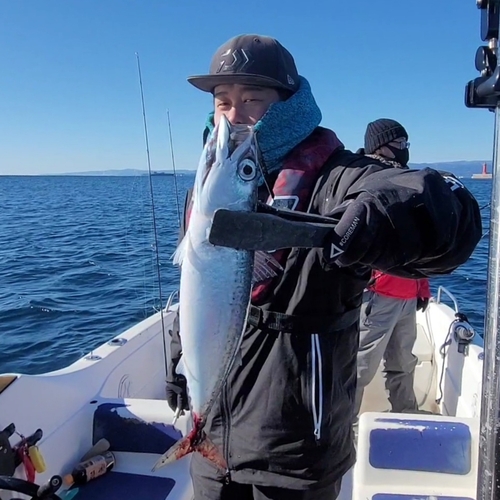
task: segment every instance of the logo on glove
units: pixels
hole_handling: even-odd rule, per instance
[[[335,259],[344,252],[343,247],[348,243],[349,239],[354,232],[360,221],[359,217],[355,217],[346,232],[342,237],[338,243],[331,243],[330,255],[330,259]]]

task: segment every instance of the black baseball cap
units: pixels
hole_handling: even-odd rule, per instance
[[[216,51],[212,59],[208,75],[199,75],[188,77],[188,81],[199,89],[211,93],[217,85],[226,84],[240,84],[257,85],[285,89],[295,93],[298,89],[300,84],[298,72],[293,58],[289,51],[282,46],[276,39],[266,36],[248,34],[236,36],[225,43]]]

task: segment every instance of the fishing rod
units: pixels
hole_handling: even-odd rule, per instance
[[[157,226],[156,223],[156,218],[153,186],[149,145],[148,133],[144,97],[140,62],[138,53],[136,52],[136,56],[139,80],[140,88],[143,121],[148,169],[148,173],[152,211],[153,226],[155,246],[156,262],[157,276],[159,293],[161,325],[162,329],[163,350],[164,354],[165,374],[167,377],[168,371],[167,354],[165,332],[164,318],[163,313],[162,298],[161,277],[159,251]]]
[[[180,229],[181,225],[181,218],[179,202],[179,195],[178,190],[176,170],[174,153],[171,129],[169,110],[167,108],[167,118],[169,133],[169,138],[172,162],[174,177],[175,193],[177,210],[178,226]]]
[[[489,44],[478,47],[476,52],[475,61],[476,70],[480,72],[480,76],[468,82],[465,91],[465,105],[470,108],[486,108],[495,113],[493,156],[493,176],[491,200],[490,243],[489,248],[487,297],[484,338],[484,359],[482,385],[479,449],[479,462],[477,484],[477,500],[500,500],[500,442],[499,427],[500,405],[500,337],[499,333],[500,321],[500,183],[499,161],[500,145],[500,65],[498,65],[498,46],[500,15],[500,0],[476,0],[481,13],[480,38]]]

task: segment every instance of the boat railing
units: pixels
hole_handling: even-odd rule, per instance
[[[443,293],[449,297],[452,301],[454,305],[455,313],[459,312],[458,302],[454,295],[446,288],[444,286],[440,286],[439,285],[437,294],[436,303],[441,303],[441,296]]]
[[[167,303],[164,310],[167,312],[171,310],[171,307],[173,303],[175,298],[177,298],[178,301],[179,299],[179,292],[178,290],[174,290],[170,295],[167,301]]]

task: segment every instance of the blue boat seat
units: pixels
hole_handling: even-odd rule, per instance
[[[353,500],[418,500],[431,497],[441,500],[467,500],[475,498],[478,461],[479,424],[477,419],[462,418],[438,415],[382,413],[368,412],[360,415],[357,448],[357,460],[353,474]]]
[[[471,433],[468,425],[460,422],[451,422],[447,420],[416,420],[407,415],[405,419],[400,419],[392,417],[378,418],[381,428],[372,429],[370,433],[369,462],[373,468],[384,469],[431,472],[463,475],[470,472],[472,451],[471,446]],[[393,424],[395,427],[383,428],[387,424]]]
[[[79,488],[77,493],[72,500],[166,500],[175,485],[175,481],[170,478],[149,476],[149,475],[132,474],[112,471],[107,474],[96,479]]]
[[[189,460],[178,461],[152,474],[151,469],[158,457],[179,440],[188,429],[189,419],[187,415],[180,418],[176,426],[172,425],[173,413],[165,400],[159,400],[126,398],[127,399],[102,399],[93,401],[92,436],[93,445],[103,438],[110,442],[110,450],[114,453],[116,461],[115,466],[111,471],[82,486],[73,488],[75,495],[72,500],[166,500],[192,499],[192,486],[189,474]]]
[[[415,495],[393,494],[375,494],[372,498],[372,500],[429,500],[429,496],[425,495]],[[472,498],[468,497],[452,496],[454,497],[448,496],[432,495],[432,500],[475,500]]]
[[[162,454],[178,440],[182,437],[182,432],[171,424],[173,414],[166,401],[162,400],[123,399],[105,400],[96,402],[96,407],[93,418],[93,444],[103,437],[110,442],[110,450],[121,452],[150,453]]]

